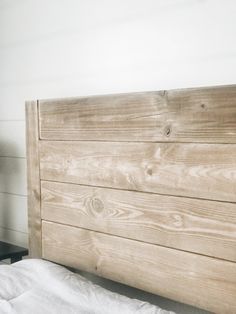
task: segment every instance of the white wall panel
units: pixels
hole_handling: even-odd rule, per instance
[[[26,219],[21,219],[26,217],[27,215],[27,197],[25,196],[21,196],[3,193],[0,193],[0,227],[18,231],[26,233],[28,232],[28,224]]]
[[[24,158],[18,158],[0,157],[0,192],[4,192],[12,194],[22,195],[26,195],[27,193],[26,180],[26,159]],[[22,214],[22,219],[26,219],[26,216]]]
[[[122,91],[128,83],[129,89],[135,90],[140,88],[151,89],[182,87],[197,85],[211,85],[229,83],[235,79],[235,74],[232,70],[232,61],[235,68],[236,43],[234,39],[236,34],[234,23],[235,8],[234,1],[226,0],[222,6],[220,1],[199,1],[195,0],[187,1],[158,1],[149,0],[145,1],[96,1],[88,0],[81,5],[78,1],[23,1],[22,6],[16,5],[15,11],[4,9],[2,15],[2,23],[7,24],[9,28],[1,26],[0,75],[0,86],[31,85],[36,85],[48,81],[57,81],[60,86],[64,84],[70,89],[69,81],[78,81],[77,88],[77,94],[81,94],[80,81],[84,79],[96,86],[106,86],[108,81],[110,89],[116,88]],[[39,19],[41,23],[34,23]],[[224,19],[224,26],[220,23]]]
[[[21,246],[26,247],[28,247],[28,234],[26,233],[21,232],[17,231],[11,229],[3,228],[0,227],[0,237],[1,241],[3,241]]]
[[[16,157],[26,157],[25,131],[25,122],[23,121],[1,120],[0,118],[0,155],[1,157],[5,156]]]

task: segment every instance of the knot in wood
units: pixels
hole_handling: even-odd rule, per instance
[[[103,202],[99,199],[97,198],[93,198],[92,201],[92,205],[94,210],[98,212],[102,212],[102,211],[104,208]]]
[[[174,214],[173,217],[174,221],[173,223],[175,227],[179,227],[178,228],[183,226],[183,219],[181,215],[179,214]]]

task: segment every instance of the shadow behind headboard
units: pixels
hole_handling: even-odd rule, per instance
[[[28,174],[28,195],[30,251],[32,257],[40,257],[89,272],[176,300],[219,313],[236,313],[236,127],[236,86],[178,90],[36,101],[26,103]]]

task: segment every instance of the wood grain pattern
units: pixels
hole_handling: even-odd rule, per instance
[[[49,180],[123,189],[200,198],[236,202],[236,150],[234,144],[190,144],[156,143],[98,142],[42,141],[40,146],[41,178],[45,180]]]
[[[28,170],[30,233],[32,254],[63,264],[88,271],[154,293],[218,313],[236,313],[236,142],[236,85],[216,87],[126,94],[39,101],[38,112],[36,102],[29,103],[27,116],[28,132]],[[40,195],[42,202],[42,213],[40,213]]]
[[[192,199],[135,192],[124,191],[61,183],[42,181],[41,187],[42,207],[42,219],[75,226],[120,236],[125,238],[129,238],[203,254],[236,261],[236,204]]]
[[[90,97],[53,100],[40,101],[39,113],[40,119],[40,137],[43,139],[52,139],[69,140],[73,139],[80,140],[91,140],[132,141],[147,141],[151,140],[155,141],[156,133],[164,127],[162,115],[167,108],[164,92],[148,92],[144,93],[140,93],[113,95]]]
[[[41,188],[41,201],[42,219],[75,226],[151,243],[184,250],[236,261],[236,204],[192,199],[118,190],[52,182],[42,181]]]
[[[43,221],[43,257],[56,262],[62,264],[88,271],[113,280],[120,282],[154,293],[218,313],[236,313],[236,263],[216,259],[208,257],[149,244],[77,228]]]
[[[170,137],[178,139],[183,142],[232,143],[236,143],[236,85],[229,86],[210,87],[202,88],[198,88],[174,90],[168,91],[168,103],[169,107],[177,112],[167,120],[172,130],[172,133]]]
[[[37,101],[30,101],[26,103],[26,127],[27,149],[27,167],[28,189],[28,210],[29,232],[29,252],[31,257],[42,257],[41,229],[41,222],[40,199],[40,185],[39,162],[39,154],[38,141],[39,137],[38,130],[38,112]]]
[[[90,140],[111,141],[186,142],[219,143],[236,143],[236,85],[228,86],[163,91],[87,97],[51,100],[41,100],[39,109],[40,113],[40,135],[42,139],[67,140]]]

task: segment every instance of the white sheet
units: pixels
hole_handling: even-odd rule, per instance
[[[27,259],[11,265],[0,265],[0,314],[82,314],[131,314],[135,313],[140,314],[173,314],[173,312],[168,312],[148,303],[128,298],[104,289],[92,283],[78,274],[74,274],[65,268],[46,261],[34,259]]]

